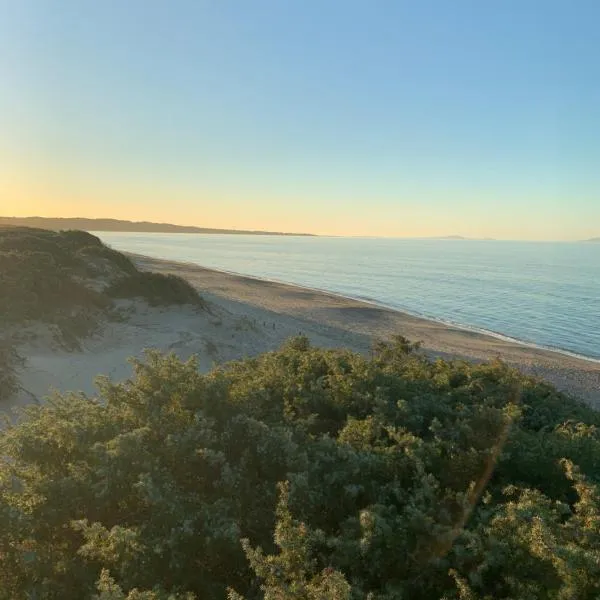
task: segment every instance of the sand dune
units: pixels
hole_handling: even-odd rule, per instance
[[[210,304],[210,313],[177,307],[162,309],[151,308],[141,302],[121,302],[119,306],[128,319],[119,322],[108,322],[101,333],[87,340],[81,352],[67,352],[42,343],[30,344],[20,350],[27,360],[20,374],[22,389],[12,404],[22,404],[45,397],[51,389],[93,392],[95,376],[104,373],[116,381],[126,379],[132,372],[126,358],[132,356],[141,357],[145,348],[157,348],[162,351],[172,351],[184,359],[196,353],[202,370],[207,372],[214,364],[275,349],[289,336],[304,333],[314,344],[326,347],[348,347],[361,352],[368,352],[374,339],[384,339],[399,333],[414,341],[421,341],[426,352],[432,356],[480,361],[497,357],[527,373],[544,378],[562,390],[580,397],[595,406],[600,406],[600,363],[534,348],[412,316],[408,314],[318,291],[220,272],[194,265],[134,256],[138,268],[179,275],[192,283]]]

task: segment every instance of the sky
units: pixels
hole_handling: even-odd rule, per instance
[[[521,0],[471,1],[237,0],[0,0],[0,215],[105,217],[229,228],[295,231],[337,235],[420,236],[457,235],[511,239],[580,239],[600,234],[600,2],[590,1]]]

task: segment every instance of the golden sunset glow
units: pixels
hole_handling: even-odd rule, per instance
[[[561,36],[540,30],[515,39],[471,39],[473,31],[457,21],[457,39],[432,38],[414,53],[412,36],[430,21],[422,14],[411,26],[403,16],[400,29],[381,46],[365,41],[359,18],[350,30],[326,28],[320,11],[308,8],[291,21],[252,11],[197,6],[188,22],[164,4],[143,28],[137,11],[125,6],[120,16],[99,2],[91,19],[76,2],[59,19],[49,5],[15,2],[11,26],[0,24],[0,75],[4,90],[0,97],[0,215],[129,219],[209,227],[371,236],[459,236],[516,239],[578,240],[597,236],[600,219],[600,183],[596,81],[591,75],[596,63],[584,66],[589,56],[555,41]],[[295,37],[292,21],[319,33],[308,47],[304,36]],[[157,46],[156,28],[165,25],[177,43]],[[569,69],[547,69],[557,64],[571,64]]]

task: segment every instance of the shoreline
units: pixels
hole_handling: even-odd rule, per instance
[[[135,259],[157,261],[185,265],[236,277],[253,280],[260,282],[276,284],[340,298],[395,312],[406,316],[438,324],[451,329],[478,334],[525,347],[531,349],[550,352],[589,362],[600,364],[600,358],[584,355],[564,348],[547,346],[513,337],[502,333],[475,326],[447,321],[443,319],[413,312],[407,309],[392,306],[371,298],[348,295],[324,289],[292,283],[277,279],[256,276],[228,270],[202,266],[196,263],[185,261],[178,261],[167,259],[161,259],[130,252],[123,252]]]
[[[565,392],[578,396],[600,409],[600,360],[560,349],[548,348],[495,333],[453,324],[413,314],[369,300],[348,297],[337,293],[205,267],[194,263],[155,258],[134,253],[127,253],[141,269],[174,274],[186,279],[211,302],[232,307],[240,314],[246,312],[254,318],[265,321],[274,317],[292,319],[289,324],[299,326],[298,332],[327,340],[330,347],[345,346],[361,352],[368,351],[372,341],[400,333],[412,341],[421,341],[423,349],[431,357],[454,358],[478,362],[499,358],[527,374],[541,377]]]
[[[461,331],[475,333],[531,349],[550,352],[593,363],[600,364],[600,358],[584,355],[564,348],[547,346],[513,337],[502,333],[475,326],[447,321],[443,319],[420,314],[403,308],[398,308],[367,297],[353,296],[319,288],[292,283],[277,279],[255,276],[233,271],[200,265],[192,262],[158,258],[136,253],[124,251],[123,253],[135,260],[136,259],[178,264],[232,276],[268,283],[272,283],[280,285],[332,296],[376,307],[385,310],[389,310],[410,317],[430,322]]]

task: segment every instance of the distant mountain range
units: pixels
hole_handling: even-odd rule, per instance
[[[112,219],[60,218],[30,217],[0,217],[0,226],[16,226],[29,227],[53,230],[64,230],[73,229],[89,231],[134,232],[161,233],[182,233],[268,235],[295,236],[310,236],[314,234],[245,230],[206,228],[191,226],[182,226],[164,223],[140,222]]]

